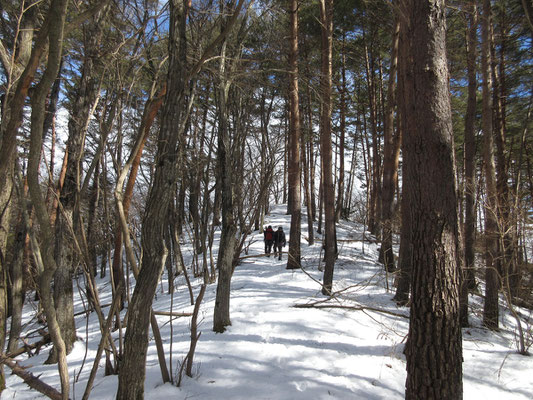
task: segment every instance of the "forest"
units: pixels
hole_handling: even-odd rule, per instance
[[[533,343],[533,106],[533,4],[531,0],[151,0],[0,0],[0,393],[9,391],[9,373],[22,378],[31,393],[56,399],[89,398],[96,378],[114,376],[112,399],[143,399],[149,392],[144,383],[153,373],[146,355],[155,351],[159,382],[177,386],[195,374],[195,353],[208,329],[216,338],[235,334],[235,276],[249,267],[254,275],[272,266],[263,246],[263,229],[270,225],[286,227],[287,245],[280,254],[279,273],[292,279],[311,279],[319,288],[313,303],[290,305],[301,309],[341,303],[347,270],[373,264],[389,297],[375,312],[406,319],[402,354],[401,397],[408,399],[460,399],[473,389],[463,387],[464,335],[476,328],[485,335],[501,335],[513,325],[514,354],[527,360]],[[76,371],[68,366],[91,319],[97,334],[84,374],[84,389],[74,388]],[[42,365],[54,365],[57,381],[50,383],[21,364],[43,349]],[[178,367],[172,365],[173,332],[188,331],[187,349]],[[168,311],[160,311],[161,298],[168,299]],[[274,394],[270,398],[299,398],[291,395]]]

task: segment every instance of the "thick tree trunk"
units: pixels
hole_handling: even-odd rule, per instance
[[[333,185],[332,164],[331,127],[331,117],[332,113],[331,98],[332,74],[332,46],[333,24],[333,0],[320,0],[321,40],[321,77],[320,81],[322,104],[320,122],[321,152],[322,166],[324,210],[325,218],[325,264],[322,293],[325,295],[330,295],[332,291],[333,278],[335,259],[335,193]]]
[[[408,51],[405,55],[408,69],[405,86],[408,114],[404,148],[409,186],[403,189],[409,192],[410,205],[413,271],[409,335],[405,350],[407,361],[406,399],[462,399],[462,342],[459,315],[459,297],[460,273],[456,258],[459,250],[458,205],[455,171],[451,106],[449,97],[445,34],[446,30],[445,1],[403,0],[403,15],[407,20]]]
[[[290,139],[289,160],[289,184],[290,198],[292,202],[291,211],[291,218],[289,248],[287,264],[286,269],[296,269],[300,268],[301,262],[301,189],[300,166],[300,120],[298,79],[299,75],[298,66],[298,0],[291,0],[289,7],[290,25],[290,34],[289,67],[290,72],[289,81],[289,100],[290,126],[289,135]]]

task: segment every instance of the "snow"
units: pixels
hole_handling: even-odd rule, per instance
[[[231,317],[232,324],[224,334],[216,334],[211,330],[216,284],[209,285],[202,304],[199,328],[201,332],[194,359],[193,378],[183,377],[181,387],[162,383],[154,342],[150,341],[146,364],[145,399],[202,399],[404,399],[406,364],[403,350],[408,328],[408,309],[399,307],[391,300],[394,294],[393,277],[386,275],[381,265],[377,263],[377,245],[360,241],[363,233],[359,225],[341,221],[338,230],[340,256],[335,266],[334,291],[343,291],[326,303],[364,308],[359,310],[335,308],[320,309],[293,307],[297,305],[326,301],[320,292],[321,273],[318,269],[321,257],[321,241],[311,247],[302,239],[303,266],[306,272],[286,270],[286,253],[281,261],[269,257],[246,258],[236,269],[232,280]],[[501,331],[491,332],[483,328],[480,321],[482,305],[477,298],[471,298],[471,327],[463,330],[463,347],[464,399],[533,399],[533,357],[517,355],[515,322],[502,308]],[[82,398],[100,336],[97,320],[93,312],[87,322],[84,315],[77,317],[78,334],[80,338],[68,359],[72,389],[71,398]],[[173,320],[172,359],[172,374],[176,380],[179,363],[188,351],[190,338],[189,317]],[[49,351],[43,348],[39,355],[29,358],[22,356],[17,359],[45,382],[59,389],[59,381],[56,366],[42,365]],[[117,376],[104,377],[104,363],[102,360],[90,398],[114,400],[118,383]],[[32,399],[43,397],[31,390],[6,367],[7,387],[0,399]],[[178,289],[173,298],[174,312],[192,312],[188,293],[183,278],[178,278]],[[288,238],[290,221],[283,206],[275,206],[265,225],[283,226]],[[170,310],[171,298],[163,290],[168,286],[164,279],[152,306],[154,310]],[[169,317],[157,316],[165,345],[168,364],[171,344]],[[261,254],[263,250],[262,233],[255,231],[249,254]],[[110,302],[108,278],[98,281],[103,304]],[[27,321],[26,332],[37,329],[37,321]],[[520,310],[524,317],[532,321],[531,311]],[[196,297],[201,282],[193,281]],[[77,311],[83,310],[82,302],[77,301]],[[302,226],[302,234],[307,235],[305,222]],[[87,343],[86,363],[82,367]],[[27,304],[29,319],[32,305]],[[389,313],[374,311],[370,309],[384,310]]]

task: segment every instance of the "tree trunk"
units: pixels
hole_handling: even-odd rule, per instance
[[[213,332],[223,333],[227,326],[231,325],[230,312],[230,291],[234,252],[237,244],[235,236],[237,231],[234,215],[234,184],[232,171],[232,159],[230,134],[229,130],[227,101],[231,84],[226,74],[226,52],[227,44],[225,41],[222,46],[219,73],[220,84],[219,95],[219,121],[218,144],[218,174],[217,179],[221,187],[222,209],[222,229],[217,262],[217,268],[219,272],[213,318]]]
[[[379,232],[381,212],[380,213],[381,203],[381,162],[380,147],[378,131],[378,116],[377,93],[375,81],[374,62],[374,55],[368,53],[370,52],[365,44],[365,61],[368,91],[369,91],[370,111],[370,127],[372,138],[372,156],[370,159],[370,146],[368,146],[369,156],[369,161],[372,165],[371,183],[369,185],[370,194],[369,198],[368,219],[368,229],[372,235],[379,236]]]
[[[339,132],[340,136],[339,141],[339,171],[336,206],[335,215],[335,221],[338,222],[341,218],[344,200],[345,172],[345,144],[346,118],[347,102],[346,95],[347,91],[346,82],[346,61],[345,46],[346,36],[343,31],[341,62],[341,76],[340,99],[340,111]]]
[[[36,216],[40,226],[42,254],[39,254],[39,246],[34,237],[32,247],[38,264],[43,263],[39,266],[40,271],[39,282],[41,303],[46,313],[48,328],[54,345],[55,353],[57,357],[63,399],[69,399],[69,381],[66,357],[66,350],[52,297],[50,286],[52,278],[57,267],[53,255],[53,237],[49,219],[39,181],[39,164],[41,155],[43,136],[44,114],[46,97],[58,73],[62,50],[63,32],[68,0],[55,0],[51,3],[47,18],[50,22],[49,41],[49,52],[46,69],[32,97],[30,155],[28,165],[28,185]]]
[[[300,121],[298,80],[299,76],[298,67],[298,0],[291,0],[289,7],[290,24],[289,77],[289,104],[290,126],[289,135],[290,139],[289,160],[289,188],[290,194],[289,198],[292,200],[290,234],[287,269],[296,269],[300,268],[301,262],[301,189],[300,166]]]
[[[213,319],[213,331],[220,333],[224,332],[227,326],[231,325],[230,314],[230,293],[231,279],[236,260],[236,252],[238,245],[236,236],[238,231],[235,219],[235,195],[241,190],[242,180],[238,175],[230,171],[239,171],[239,163],[242,159],[242,133],[244,129],[239,126],[238,115],[234,120],[234,133],[233,142],[230,134],[229,113],[229,106],[228,101],[235,71],[240,54],[235,54],[231,57],[226,57],[227,44],[225,36],[222,41],[219,71],[219,105],[218,160],[218,173],[217,180],[221,185],[222,211],[222,227],[217,264],[219,273],[217,287]],[[226,8],[232,15],[231,19],[225,19],[222,23],[222,30],[227,32],[235,22],[235,18],[239,13],[244,1],[237,3],[233,0]],[[245,36],[241,30],[237,38],[242,41]],[[242,42],[236,42],[236,49],[240,48]],[[242,24],[246,24],[247,18],[242,18]]]
[[[471,2],[465,6],[468,21],[467,36],[467,63],[468,91],[467,108],[465,117],[464,148],[464,173],[465,177],[464,190],[464,234],[463,238],[464,248],[464,266],[462,274],[461,301],[461,325],[464,327],[468,326],[468,291],[474,289],[476,285],[475,278],[475,249],[476,227],[476,212],[475,208],[476,194],[476,184],[475,180],[476,170],[475,160],[476,150],[475,132],[477,80],[476,76],[477,16],[477,7],[475,3]]]
[[[333,185],[332,164],[331,125],[332,106],[331,101],[332,71],[332,48],[333,26],[333,0],[320,0],[321,42],[321,69],[320,90],[322,101],[322,105],[320,119],[320,126],[322,170],[323,184],[323,198],[325,219],[325,264],[322,293],[325,295],[330,295],[332,291],[333,278],[335,259],[335,193]]]
[[[5,343],[5,322],[7,318],[7,267],[5,258],[8,234],[10,229],[11,208],[13,196],[13,166],[16,159],[16,150],[18,129],[22,123],[23,117],[22,112],[29,89],[34,79],[36,71],[40,64],[42,54],[46,52],[50,22],[49,18],[45,18],[36,37],[34,39],[34,17],[27,19],[23,18],[18,59],[13,56],[14,64],[3,62],[2,66],[10,70],[5,72],[11,79],[6,82],[6,92],[2,104],[2,117],[0,123],[0,189],[0,254],[0,314],[0,345],[3,350]],[[5,378],[2,366],[0,366],[0,393],[5,386]],[[29,17],[32,12],[30,7]]]
[[[459,315],[459,268],[457,261],[459,239],[453,135],[451,107],[448,86],[448,77],[446,53],[446,22],[445,1],[402,0],[403,14],[407,22],[408,51],[405,55],[408,71],[404,84],[408,110],[404,156],[407,162],[408,185],[403,189],[409,192],[410,205],[413,272],[409,333],[405,351],[407,363],[406,399],[462,399],[462,342]]]
[[[482,120],[482,125],[484,141],[483,150],[486,191],[485,212],[485,271],[486,287],[483,322],[489,329],[498,329],[498,294],[500,287],[500,283],[498,263],[498,253],[497,196],[493,142],[493,113],[492,94],[491,57],[490,52],[491,40],[490,29],[492,22],[490,0],[483,0],[482,29],[482,47],[481,64],[483,81],[482,90],[483,105]]]
[[[308,236],[308,243],[311,247],[314,243],[314,234],[313,217],[311,201],[310,178],[310,170],[306,155],[306,146],[305,135],[301,135],[302,142],[301,146],[302,152],[302,160],[304,180],[304,184],[305,202],[307,209]]]
[[[506,111],[506,106],[508,95],[506,85],[506,66],[505,57],[507,49],[507,42],[509,35],[509,27],[504,6],[499,11],[498,35],[499,41],[499,54],[498,61],[496,61],[496,50],[493,51],[494,59],[492,63],[492,71],[494,83],[493,95],[494,99],[494,133],[496,148],[496,162],[497,190],[498,196],[500,237],[502,261],[502,269],[501,273],[504,280],[504,288],[512,298],[518,297],[520,286],[520,274],[518,268],[516,238],[515,232],[516,226],[512,204],[511,193],[508,182],[509,178],[506,156],[506,138],[507,134]]]
[[[58,315],[58,319],[68,355],[71,351],[76,338],[76,329],[74,319],[73,290],[73,274],[77,261],[70,230],[71,225],[74,234],[78,234],[80,229],[85,229],[79,225],[80,193],[85,138],[90,117],[99,96],[98,91],[100,70],[102,66],[98,52],[102,35],[102,24],[106,12],[100,12],[88,27],[87,36],[89,40],[86,44],[80,82],[72,108],[68,124],[69,133],[67,143],[69,153],[64,184],[60,196],[61,207],[57,210],[58,216],[56,220],[56,262],[58,267],[54,277],[54,302]],[[53,350],[47,362],[56,362],[55,354]]]
[[[142,237],[143,249],[142,264],[128,311],[128,319],[125,340],[123,364],[120,369],[117,399],[129,400],[144,398],[145,363],[148,344],[148,331],[152,315],[151,306],[159,278],[164,266],[168,251],[164,242],[166,222],[170,205],[174,198],[179,167],[180,148],[183,144],[182,136],[187,123],[185,110],[187,91],[187,77],[188,71],[186,58],[187,40],[185,35],[188,10],[187,5],[178,0],[172,0],[170,4],[169,61],[167,80],[167,91],[164,102],[155,165],[153,184],[148,196],[142,227]]]
[[[408,172],[408,166],[409,160],[403,157],[402,168],[401,218],[400,245],[398,263],[399,272],[396,293],[394,299],[399,305],[408,305],[409,299],[412,276],[412,254],[411,231],[411,218],[409,213],[410,203],[408,187],[417,183],[408,181],[411,178]],[[408,116],[406,92],[404,83],[407,81],[407,58],[403,56],[408,50],[406,32],[407,25],[400,20],[399,52],[398,59],[398,91],[397,95],[398,111],[398,127],[403,138],[407,134],[406,127]],[[402,153],[405,153],[405,140],[402,140]]]
[[[23,271],[27,232],[26,225],[20,214],[16,230],[12,253],[10,273],[10,301],[11,321],[9,333],[9,340],[7,349],[7,353],[11,353],[18,349],[19,337],[21,332],[22,312],[24,300],[23,283]],[[26,202],[26,192],[18,199],[20,206],[25,207]]]
[[[220,113],[218,150],[219,166],[219,175],[218,179],[221,184],[222,208],[222,230],[217,264],[217,268],[219,272],[214,312],[213,331],[220,333],[224,332],[227,326],[231,325],[230,314],[230,287],[233,264],[234,251],[236,246],[236,240],[235,235],[237,231],[233,215],[234,199],[233,200],[232,174],[230,174],[232,157],[231,156],[229,134],[227,124],[226,115],[222,116],[226,112],[225,107],[221,107]]]
[[[130,159],[133,156],[131,167],[122,200],[125,218],[127,219],[137,175],[140,165],[142,153],[146,142],[148,140],[150,129],[163,102],[167,87],[165,82],[159,91],[157,95],[152,97],[146,102],[141,122],[136,146],[134,148],[135,152],[130,155]],[[121,310],[124,305],[125,286],[124,277],[124,272],[122,266],[122,230],[120,226],[120,222],[117,222],[117,227],[115,233],[114,253],[112,265],[113,283],[115,290],[119,288],[121,293],[114,294],[121,296],[120,305]],[[121,176],[116,184],[121,185],[124,179]],[[118,188],[122,193],[122,186]]]
[[[475,202],[476,198],[475,169],[475,155],[476,151],[475,134],[476,102],[477,83],[476,76],[476,52],[477,40],[476,36],[477,28],[477,7],[475,3],[472,3],[467,6],[468,20],[469,26],[467,36],[467,60],[468,82],[468,94],[467,109],[465,119],[465,148],[464,152],[465,168],[465,218],[464,233],[465,269],[465,278],[464,283],[470,289],[474,289],[476,285],[475,280],[475,254],[474,250],[475,242],[476,223]]]
[[[384,151],[383,174],[383,182],[381,202],[382,202],[381,210],[382,214],[381,220],[382,228],[381,258],[387,271],[392,272],[394,269],[394,254],[392,244],[392,220],[394,209],[394,200],[395,184],[397,179],[401,139],[401,129],[394,136],[394,111],[396,103],[396,76],[398,52],[400,23],[396,17],[394,34],[391,55],[391,64],[389,72],[389,81],[387,105],[387,110],[385,114],[384,127]]]

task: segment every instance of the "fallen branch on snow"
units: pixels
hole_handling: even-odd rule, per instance
[[[297,308],[311,308],[322,309],[331,308],[344,309],[356,311],[362,311],[367,310],[386,314],[394,316],[408,319],[410,317],[407,315],[377,308],[365,306],[348,306],[336,304],[328,304],[310,303],[307,304],[296,304],[292,307]]]
[[[30,372],[26,371],[23,367],[19,366],[17,362],[11,358],[4,355],[0,356],[0,363],[6,364],[12,371],[16,375],[23,379],[26,384],[33,389],[34,389],[43,394],[51,399],[56,400],[62,400],[62,394],[51,386],[45,383],[37,377]]]
[[[192,313],[183,312],[179,312],[159,311],[155,311],[154,309],[153,314],[156,315],[164,316],[181,317],[186,317],[191,316],[194,314]]]
[[[51,339],[48,333],[45,333],[42,339],[37,342],[29,344],[28,343],[24,343],[24,345],[16,350],[6,355],[5,357],[9,358],[13,358],[24,353],[28,353],[29,357],[35,355],[31,353],[31,350],[36,349],[37,349],[37,353],[38,353],[41,347],[51,342]]]

